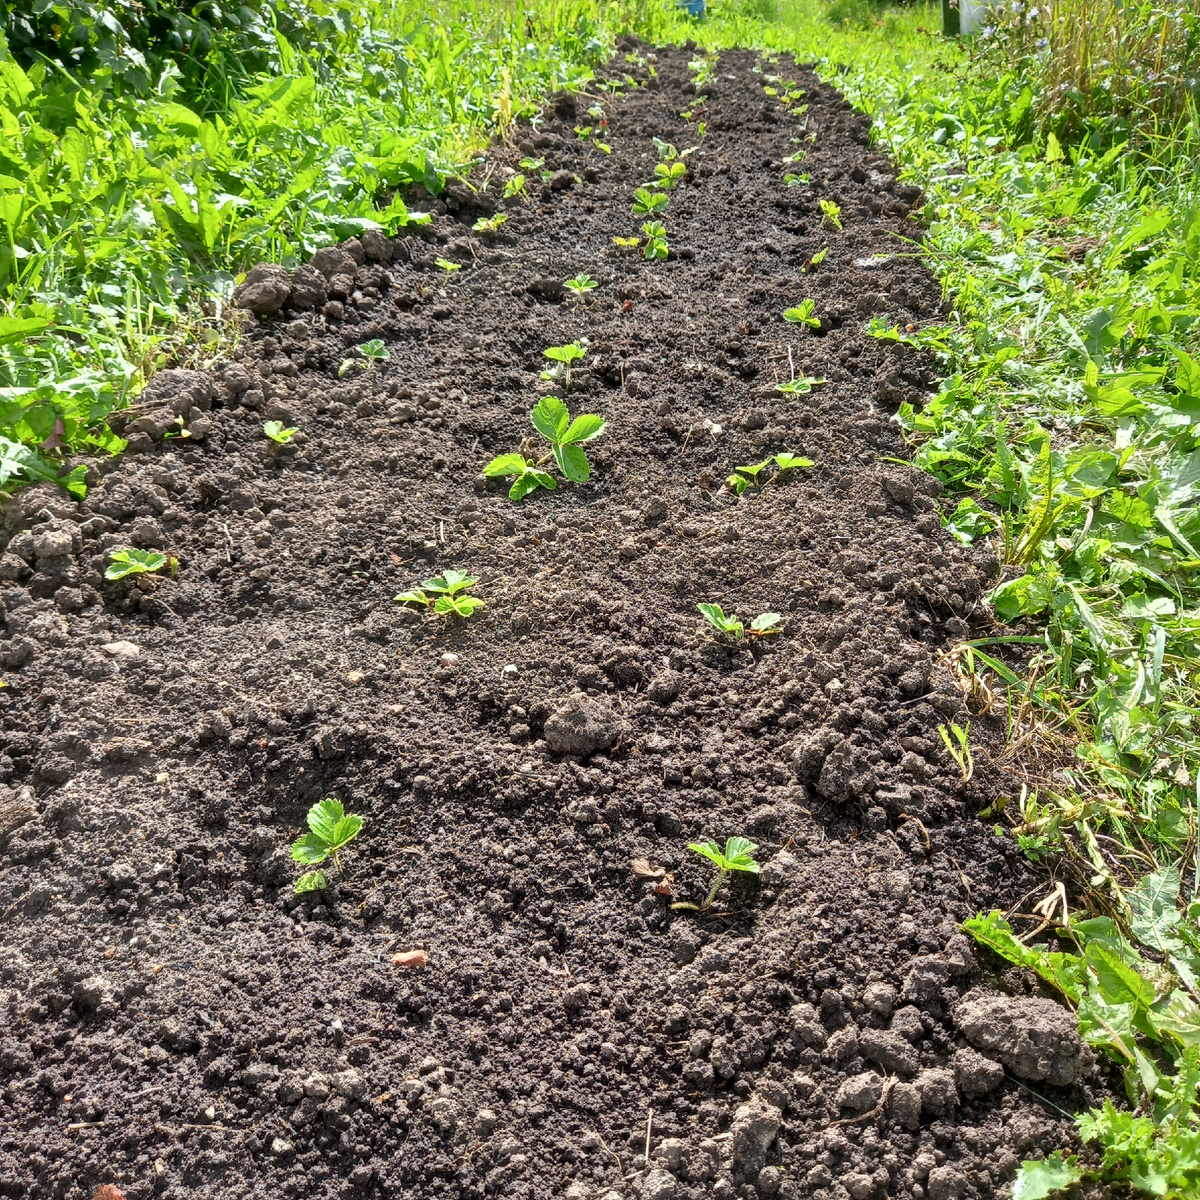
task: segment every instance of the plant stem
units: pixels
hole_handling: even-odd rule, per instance
[[[699,911],[706,911],[712,904],[719,888],[727,872],[724,868],[719,868],[718,876],[705,900],[699,907]]]

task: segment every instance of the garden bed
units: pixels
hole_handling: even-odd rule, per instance
[[[1084,1104],[1088,1063],[1066,1009],[1042,1011],[1025,977],[982,968],[956,924],[975,911],[1019,906],[1040,880],[977,813],[1010,786],[987,752],[1004,730],[973,722],[974,778],[945,754],[938,726],[966,718],[943,652],[971,630],[978,598],[998,568],[942,531],[935,482],[907,467],[889,413],[926,393],[929,366],[905,347],[862,334],[871,315],[910,325],[939,313],[941,296],[914,252],[913,200],[868,142],[866,122],[808,70],[727,52],[698,94],[688,52],[628,48],[626,94],[558,98],[541,125],[492,150],[467,185],[448,186],[430,224],[394,241],[370,234],[279,287],[289,306],[249,325],[237,353],[210,375],[163,372],[125,425],[132,453],[100,464],[82,507],[40,484],[5,506],[1,834],[6,1030],[0,1037],[0,1194],[88,1199],[110,1181],[130,1199],[154,1196],[849,1196],[992,1197],[1024,1156],[1064,1144],[1072,1128],[1015,1077],[1068,1111]],[[579,341],[588,353],[572,370],[567,405],[606,418],[590,481],[514,501],[481,469],[528,438],[548,347]],[[288,850],[311,804],[329,794],[367,822],[326,891],[297,897]],[[662,214],[671,257],[646,261],[630,201],[661,160],[654,138],[694,151]],[[706,915],[669,907],[703,898],[711,878],[687,842],[737,834],[757,842],[762,875],[725,887]],[[448,568],[468,569],[486,606],[465,621],[426,615],[391,598]],[[174,580],[104,582],[112,549],[134,545],[178,556]],[[749,619],[777,611],[782,634],[725,645],[699,617],[702,601]],[[735,467],[787,452],[815,465],[762,476],[738,498],[724,482]],[[1016,1027],[1046,1035],[1032,1061],[1005,1041]],[[577,304],[560,282],[582,272],[600,283]],[[287,447],[263,438],[266,419],[301,430]],[[774,390],[795,375],[827,381],[796,397]],[[526,174],[528,197],[499,198],[512,170]],[[982,1032],[980,995],[1009,994]],[[817,326],[782,319],[808,298]],[[393,964],[393,955],[419,948],[427,966]],[[500,210],[508,219],[491,234],[471,227]],[[254,303],[273,306],[269,271]]]

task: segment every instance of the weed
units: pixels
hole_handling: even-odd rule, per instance
[[[552,379],[557,378],[557,372],[561,370],[564,378],[564,392],[568,392],[570,387],[570,363],[583,359],[587,351],[578,341],[564,345],[547,347],[543,352],[544,356],[560,365],[552,369],[552,373],[544,373],[543,378]]]
[[[498,213],[490,217],[481,217],[476,220],[471,227],[474,232],[481,233],[496,233],[508,219],[507,214]]]
[[[782,315],[787,322],[804,324],[810,327],[819,329],[821,324],[820,319],[814,315],[815,311],[815,300],[806,297],[799,305],[786,309]]]
[[[732,474],[727,477],[726,486],[736,494],[740,496],[753,484],[757,482],[764,471],[773,465],[777,468],[775,474],[763,483],[772,482],[786,471],[810,467],[814,465],[812,460],[784,452],[770,457],[756,464],[737,466]]]
[[[449,569],[440,576],[423,581],[419,589],[401,593],[394,597],[395,602],[420,604],[432,608],[435,614],[447,616],[455,615],[465,618],[478,608],[485,606],[484,600],[464,594],[478,582],[478,577],[470,576],[464,571]]]
[[[757,874],[760,868],[753,856],[758,847],[744,837],[736,836],[728,839],[723,851],[718,843],[710,841],[688,844],[688,849],[708,859],[717,869],[717,876],[708,894],[699,905],[679,902],[671,905],[672,909],[688,909],[704,913],[711,907],[722,883],[728,874],[736,871]]]
[[[636,215],[648,216],[658,212],[667,207],[670,198],[664,192],[652,190],[648,187],[644,186],[638,188],[635,192],[631,211]]]
[[[109,580],[118,580],[130,577],[156,574],[168,567],[170,577],[174,579],[179,561],[174,556],[161,552],[126,548],[112,552],[109,565],[105,571],[105,578]]]
[[[820,199],[819,204],[822,215],[822,226],[842,230],[842,225],[840,217],[841,210],[839,205],[829,199]]]
[[[342,803],[334,798],[326,798],[311,807],[306,818],[310,832],[295,841],[291,848],[292,861],[312,866],[322,862],[332,856],[335,868],[341,870],[339,852],[355,838],[362,829],[364,822],[361,816],[345,813]],[[295,892],[300,893],[323,890],[329,885],[325,872],[317,870],[306,873],[295,883]]]
[[[285,428],[282,422],[277,420],[264,422],[263,429],[264,436],[280,446],[290,444],[298,431],[296,427]]]
[[[948,751],[960,769],[964,783],[972,778],[974,765],[968,739],[969,731],[969,722],[965,728],[953,722],[948,727],[944,724],[939,726],[939,733]]]
[[[598,282],[588,274],[582,273],[564,281],[564,286],[572,292],[577,307],[587,295],[598,287]]]
[[[753,619],[747,632],[742,622],[734,615],[726,616],[721,606],[713,603],[702,603],[697,605],[698,609],[707,621],[723,635],[734,641],[740,641],[747,635],[753,638],[775,635],[782,632],[780,613],[764,613]]]

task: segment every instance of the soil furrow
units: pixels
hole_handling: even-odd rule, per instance
[[[1071,1109],[1091,1065],[1073,1033],[1016,973],[978,962],[956,923],[977,910],[1014,905],[1039,881],[976,814],[1008,787],[986,750],[1003,732],[972,722],[977,773],[967,784],[937,732],[962,706],[943,652],[971,628],[977,600],[996,569],[942,532],[934,481],[907,467],[889,412],[926,395],[929,364],[862,331],[873,314],[904,325],[934,314],[942,298],[913,250],[912,196],[868,143],[867,123],[806,68],[725,53],[697,99],[687,53],[630,45],[613,66],[640,83],[620,98],[562,96],[512,147],[494,146],[471,181],[448,186],[424,230],[392,240],[370,232],[291,274],[258,270],[241,297],[265,314],[212,373],[162,372],[126,421],[131,453],[100,465],[80,509],[46,486],[23,490],[4,507],[0,833],[5,1029],[0,1036],[0,1195],[90,1199],[102,1181],[140,1198],[338,1196],[991,1198],[1027,1153],[1063,1143],[1065,1123],[1014,1078]],[[588,481],[514,501],[481,468],[531,437],[530,407],[551,390],[544,347],[583,342],[565,401],[607,419]],[[312,803],[329,794],[367,820],[326,892],[297,897],[288,849]],[[650,261],[613,240],[639,234],[630,201],[660,160],[654,138],[694,152],[664,214],[671,257]],[[703,898],[711,878],[687,842],[737,835],[754,840],[762,874],[732,879],[705,916],[669,907]],[[476,574],[484,606],[465,622],[426,615],[391,598],[450,567]],[[782,634],[724,645],[699,618],[697,603],[782,616]],[[174,580],[105,582],[112,549],[132,545],[178,555]],[[814,466],[762,476],[739,498],[724,483],[733,468],[790,451]],[[574,134],[601,102],[610,155]],[[583,271],[600,287],[574,304],[560,282]],[[523,157],[530,198],[497,199]],[[261,436],[266,419],[301,430],[284,448]],[[827,381],[791,398],[775,389],[795,374]],[[782,319],[808,297],[819,328]],[[805,91],[803,115],[780,104],[789,81]],[[392,965],[396,951],[426,950],[426,968]],[[379,338],[389,357],[371,362],[353,349]],[[471,228],[499,208],[508,218],[493,234]],[[822,219],[819,198],[839,204],[841,230]]]

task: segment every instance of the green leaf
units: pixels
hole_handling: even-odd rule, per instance
[[[400,603],[418,603],[423,605],[427,605],[431,602],[429,597],[423,591],[417,590],[399,593],[394,597],[394,601]]]
[[[761,634],[779,632],[777,628],[781,619],[781,614],[768,612],[761,614],[752,621],[750,628],[754,631]]]
[[[295,893],[301,894],[327,889],[328,883],[326,874],[322,871],[313,871],[303,875],[295,882]]]
[[[464,596],[440,596],[434,606],[434,612],[443,615],[451,613],[467,618],[475,609],[485,606],[485,601],[476,597],[462,595]]]
[[[453,594],[472,586],[478,582],[478,578],[471,576],[465,571],[454,569],[447,569],[442,576],[423,581],[422,587],[431,592]]]
[[[725,634],[732,634],[740,639],[743,627],[734,616],[727,617],[720,605],[709,603],[701,603],[696,606],[706,620],[719,631]]]
[[[311,832],[330,845],[334,844],[334,835],[337,824],[344,815],[344,808],[341,802],[333,798],[326,798],[311,806],[306,819]]]
[[[166,556],[162,553],[129,548],[112,552],[110,564],[105,572],[105,577],[110,580],[117,580],[133,575],[157,572],[165,566],[167,561]]]
[[[1072,1159],[1063,1160],[1059,1153],[1055,1152],[1043,1160],[1026,1161],[1021,1165],[1013,1185],[1012,1200],[1044,1200],[1056,1191],[1067,1189],[1082,1179],[1082,1172]]]
[[[759,865],[752,857],[753,853],[757,848],[756,844],[741,836],[728,838],[724,854],[726,869],[755,873],[759,873]]]
[[[579,446],[563,444],[554,446],[554,456],[562,473],[572,482],[583,483],[590,477],[591,469],[584,451]]]
[[[330,855],[331,848],[328,842],[314,833],[309,833],[294,841],[291,850],[291,856],[294,861],[310,864],[322,862]]]
[[[711,840],[701,843],[690,843],[687,848],[709,859],[720,869],[725,870],[725,858],[719,845]]]
[[[812,460],[789,453],[782,453],[773,457],[780,471],[803,468],[808,468],[814,465]]]
[[[605,427],[605,419],[593,414],[582,414],[573,420],[561,439],[563,443],[581,443],[592,439],[602,433]]]
[[[987,916],[980,915],[963,922],[963,929],[979,942],[1010,962],[1032,969],[1077,1004],[1083,992],[1082,961],[1078,956],[1055,953],[1050,955],[1039,948],[1027,947],[1018,941],[1012,933],[1011,927],[998,910],[994,910]]]
[[[22,341],[51,327],[51,320],[40,318],[20,318],[8,316],[0,316],[0,346]]]
[[[523,455],[512,453],[498,456],[489,462],[483,469],[483,474],[490,478],[496,478],[524,474],[527,465]]]
[[[515,501],[519,501],[540,486],[553,486],[553,480],[550,485],[543,484],[536,471],[530,469],[520,475],[514,482],[509,491],[509,498]]]
[[[543,352],[544,356],[554,361],[568,364],[584,357],[586,353],[585,349],[578,343],[571,343],[563,345],[547,347]]]
[[[547,396],[540,400],[531,413],[531,420],[536,430],[556,446],[570,425],[570,419],[567,407],[561,400],[553,396]]]
[[[815,310],[815,300],[807,298],[797,306],[786,309],[783,314],[785,320],[792,323],[802,323],[815,328],[820,328],[820,320],[813,315]]]
[[[364,822],[361,816],[354,814],[348,814],[341,818],[335,826],[331,843],[334,849],[339,849],[352,840],[362,829]]]

